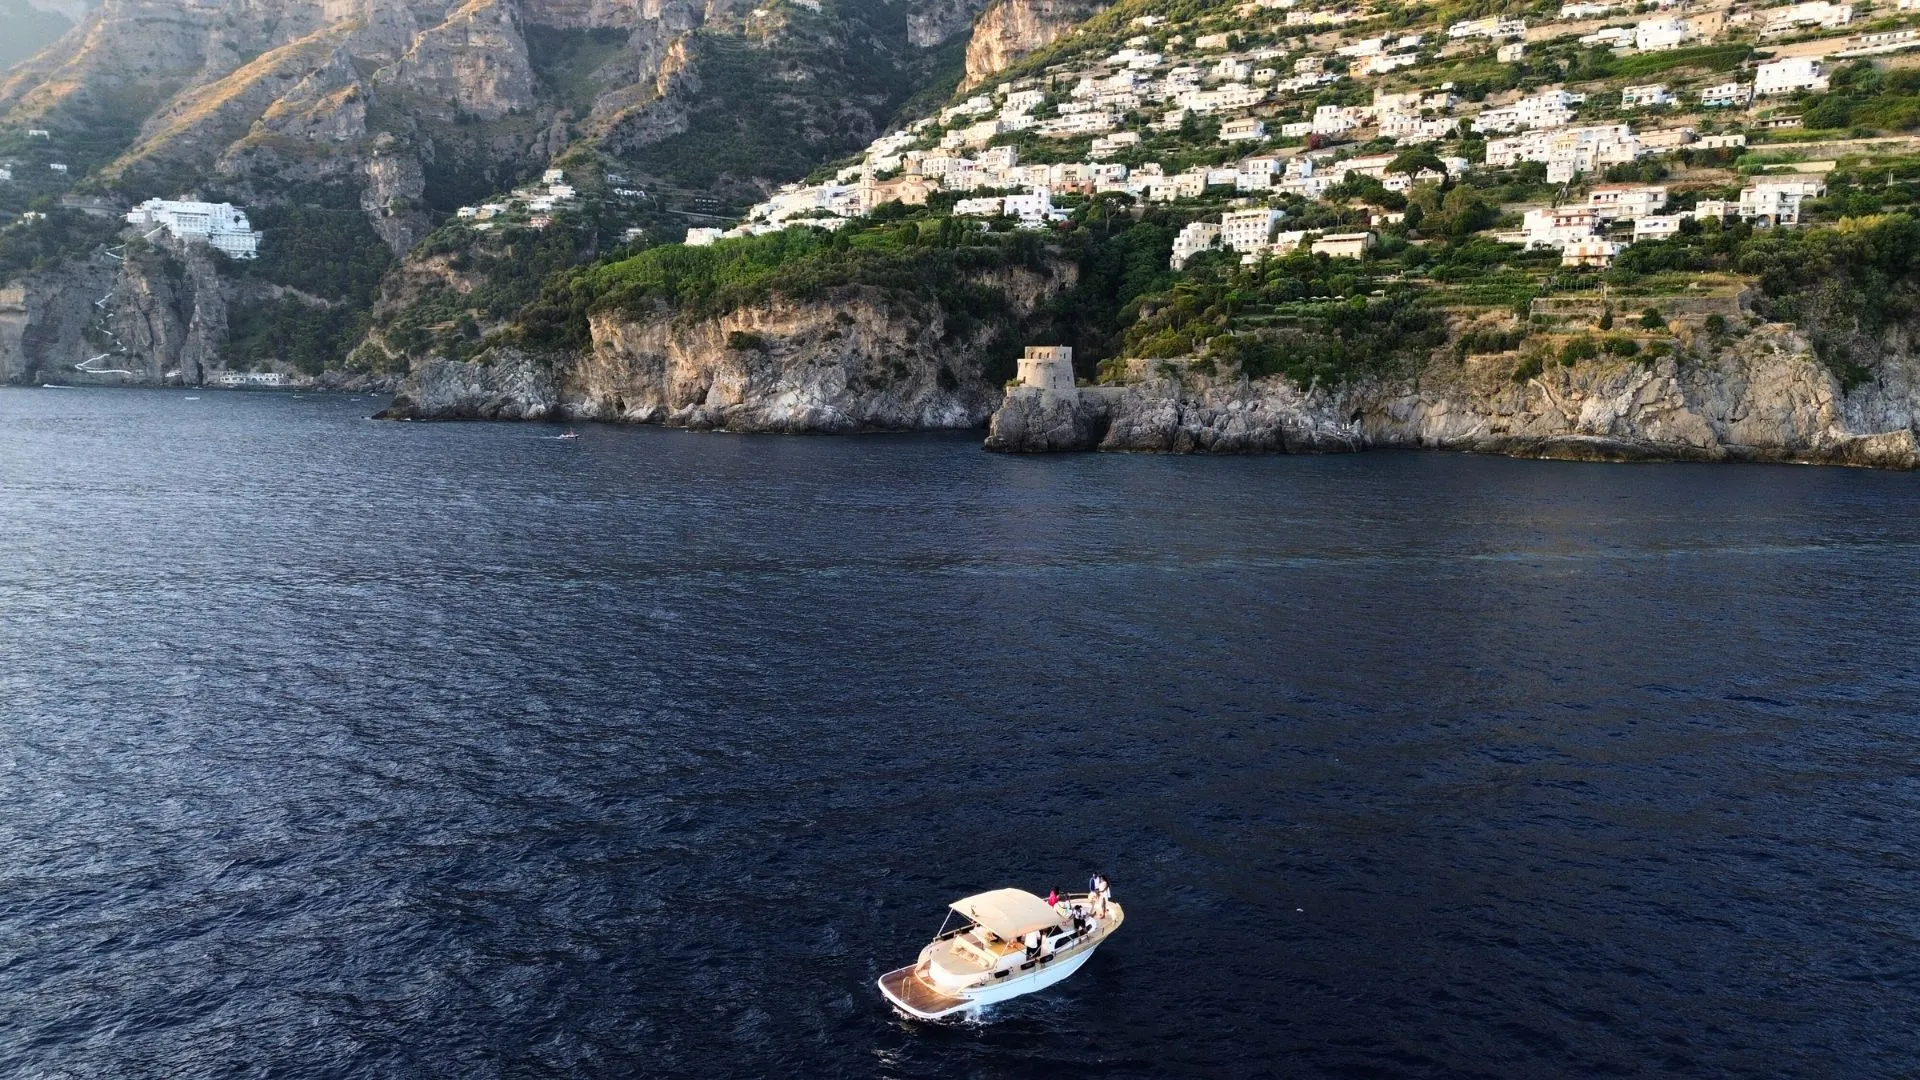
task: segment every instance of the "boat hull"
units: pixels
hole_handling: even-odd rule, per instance
[[[1062,981],[1080,969],[1119,924],[1123,917],[1117,904],[1113,908],[1113,917],[1094,941],[1069,953],[1063,953],[1032,971],[951,993],[940,990],[921,976],[917,966],[904,967],[883,975],[877,982],[883,995],[902,1014],[922,1020],[938,1020],[1045,989]]]

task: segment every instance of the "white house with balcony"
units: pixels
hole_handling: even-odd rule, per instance
[[[1738,82],[1731,82],[1703,88],[1700,93],[1700,103],[1703,108],[1722,108],[1743,107],[1751,101],[1754,89],[1751,85]]]
[[[1692,27],[1683,19],[1675,17],[1662,17],[1643,21],[1635,26],[1633,46],[1642,52],[1666,51],[1680,48],[1697,36]]]
[[[1564,126],[1570,121],[1573,107],[1585,102],[1587,96],[1562,90],[1549,90],[1522,98],[1508,105],[1484,110],[1472,121],[1472,129],[1478,132],[1511,132]]]
[[[1799,177],[1762,177],[1741,191],[1738,204],[1738,215],[1764,226],[1795,226],[1801,223],[1802,205],[1806,199],[1819,197],[1825,193],[1824,185],[1816,180]]]
[[[1753,93],[1756,97],[1779,96],[1806,90],[1826,90],[1830,82],[1819,58],[1789,57],[1759,64],[1755,70]]]
[[[1653,213],[1667,203],[1667,189],[1662,186],[1623,184],[1607,184],[1594,186],[1589,193],[1587,204],[1601,221],[1608,221],[1638,218]]]
[[[1624,87],[1621,92],[1621,107],[1628,109],[1661,107],[1674,104],[1677,100],[1664,84],[1648,84],[1650,85]]]
[[[1569,244],[1595,237],[1599,224],[1599,217],[1591,207],[1559,207],[1528,210],[1523,216],[1523,244],[1527,249],[1546,248],[1562,250]]]
[[[1813,0],[1761,12],[1767,19],[1761,31],[1763,35],[1784,35],[1806,28],[1835,29],[1846,25],[1852,21],[1853,5],[1831,3],[1826,0]]]
[[[1268,208],[1256,208],[1227,212],[1222,216],[1219,236],[1221,244],[1230,249],[1244,253],[1259,251],[1268,247],[1274,227],[1285,216],[1281,210]]]
[[[1224,122],[1220,128],[1219,137],[1222,142],[1244,142],[1265,140],[1267,133],[1263,120],[1249,118]]]
[[[1221,234],[1221,225],[1212,222],[1196,221],[1188,224],[1177,234],[1172,247],[1170,264],[1173,269],[1182,269],[1193,256],[1215,246]]]

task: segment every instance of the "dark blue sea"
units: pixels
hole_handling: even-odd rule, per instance
[[[1920,1067],[1920,475],[1779,466],[1579,465],[1412,452],[1323,457],[993,456],[971,436],[752,437],[589,426],[571,443],[545,425],[375,423],[369,398],[300,394],[0,390],[0,1075],[11,1077],[1901,1077]],[[960,1027],[908,1023],[888,1013],[873,980],[914,957],[953,898],[992,887],[1079,887],[1092,867],[1107,872],[1129,921],[1076,977]]]

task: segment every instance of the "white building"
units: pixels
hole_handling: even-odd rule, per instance
[[[1343,134],[1360,126],[1364,119],[1362,108],[1333,105],[1321,105],[1316,108],[1311,130],[1313,134],[1330,135]]]
[[[1623,10],[1630,5],[1622,3],[1588,2],[1584,0],[1576,0],[1576,2],[1562,4],[1559,14],[1559,19],[1565,21],[1574,21],[1600,17],[1614,11]]]
[[[1170,264],[1173,269],[1182,269],[1192,256],[1214,247],[1220,236],[1222,226],[1211,222],[1197,221],[1187,224],[1176,237],[1173,244]]]
[[[694,227],[688,229],[684,242],[686,246],[709,246],[721,239],[724,234],[722,229],[707,227]]]
[[[1765,35],[1778,35],[1790,33],[1804,27],[1818,27],[1824,29],[1834,29],[1849,24],[1853,14],[1852,4],[1832,4],[1824,0],[1812,0],[1762,12],[1766,20],[1761,32]]]
[[[1830,83],[1818,59],[1794,57],[1761,63],[1756,67],[1753,92],[1756,97],[1762,97],[1789,94],[1802,90],[1825,90]]]
[[[257,257],[262,234],[252,230],[244,211],[232,204],[150,199],[131,210],[126,217],[127,223],[139,226],[164,226],[176,239],[201,241],[233,258],[252,259]]]
[[[1741,191],[1737,210],[1741,216],[1764,226],[1794,226],[1800,224],[1803,202],[1809,198],[1816,198],[1824,194],[1824,185],[1815,180],[1798,177],[1758,177],[1754,184]]]
[[[1265,123],[1257,119],[1241,119],[1224,122],[1220,128],[1219,137],[1222,142],[1258,141],[1266,139]]]
[[[1524,37],[1526,27],[1523,19],[1490,16],[1485,18],[1458,22],[1448,27],[1448,38],[1459,40],[1480,37],[1496,40]]]
[[[1643,21],[1635,26],[1633,47],[1642,51],[1666,51],[1679,48],[1695,37],[1695,32],[1685,20],[1675,17],[1662,17]]]
[[[1280,162],[1274,158],[1260,157],[1243,160],[1237,168],[1235,186],[1237,192],[1265,192],[1271,189],[1274,178],[1280,172]]]
[[[1372,231],[1327,234],[1312,243],[1311,250],[1314,254],[1323,254],[1333,258],[1362,259],[1367,250],[1376,245],[1377,237]]]
[[[1534,132],[1488,141],[1485,162],[1492,167],[1508,167],[1523,161],[1538,161],[1547,165],[1547,180],[1554,183],[1565,182],[1577,174],[1610,165],[1634,160],[1642,153],[1639,141],[1627,124],[1609,124]]]
[[[1529,249],[1548,248],[1564,250],[1567,245],[1590,239],[1597,233],[1599,217],[1591,207],[1560,207],[1528,210],[1523,216],[1523,245]]]
[[[1252,69],[1250,64],[1232,57],[1221,59],[1213,68],[1212,73],[1214,78],[1221,81],[1234,82],[1244,81],[1250,76]]]
[[[1142,137],[1136,132],[1117,132],[1112,134],[1097,137],[1093,140],[1089,153],[1090,157],[1097,159],[1110,157],[1129,147],[1138,146]]]
[[[1255,208],[1224,213],[1218,235],[1223,246],[1244,253],[1260,251],[1268,247],[1273,229],[1284,216],[1283,211],[1267,208]]]
[[[1604,268],[1610,265],[1621,249],[1621,245],[1604,239],[1586,239],[1572,242],[1562,248],[1562,267],[1583,267]]]
[[[1664,84],[1648,84],[1650,85],[1624,87],[1621,92],[1621,108],[1659,107],[1674,104],[1676,100]]]
[[[1506,106],[1484,110],[1473,120],[1472,129],[1479,132],[1510,132],[1565,126],[1571,119],[1573,106],[1584,103],[1587,96],[1560,90],[1549,90],[1520,99]]]
[[[1650,239],[1664,239],[1678,234],[1681,222],[1691,215],[1682,213],[1669,215],[1650,215],[1634,218],[1633,223],[1633,242]]]
[[[1050,190],[1045,187],[1035,187],[1026,193],[1006,196],[1003,201],[1003,211],[1006,216],[1020,219],[1023,224],[1038,226],[1055,217],[1055,213],[1050,200]]]
[[[1587,204],[1600,221],[1608,221],[1639,218],[1651,214],[1665,205],[1667,200],[1667,188],[1660,186],[1648,186],[1628,184],[1595,185],[1590,191]]]
[[[1744,107],[1753,97],[1753,87],[1739,82],[1732,82],[1706,87],[1700,93],[1700,105],[1705,108]]]
[[[244,386],[248,387],[281,388],[293,385],[293,381],[281,372],[235,371],[221,371],[214,379],[217,386],[232,388]]]
[[[1513,63],[1523,59],[1525,52],[1525,44],[1521,42],[1515,42],[1502,45],[1496,50],[1496,60],[1501,63]]]

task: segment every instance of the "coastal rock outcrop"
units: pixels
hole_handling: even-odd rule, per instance
[[[1236,380],[1174,370],[1122,386],[1049,394],[1011,389],[991,423],[986,448],[999,451],[1116,450],[1217,453],[1314,452],[1420,447],[1571,460],[1787,461],[1920,469],[1920,359],[1901,353],[1882,361],[1871,381],[1847,388],[1816,358],[1808,341],[1791,326],[1769,323],[1724,344],[1698,343],[1698,349],[1648,362],[1607,357],[1547,369],[1519,383],[1512,380],[1512,357],[1433,361],[1413,378],[1364,383],[1335,392],[1303,392],[1284,379]]]
[[[518,349],[498,348],[469,363],[434,361],[415,367],[386,416],[407,419],[556,418],[662,424],[699,430],[822,433],[981,427],[999,402],[1017,322],[1074,279],[1069,266],[1050,276],[1017,267],[984,277],[1007,298],[1009,321],[952,326],[938,303],[866,286],[842,286],[809,301],[775,298],[710,315],[599,313],[591,318],[591,346],[577,353],[534,360]]]
[[[497,349],[484,361],[461,362],[444,359],[430,360],[414,370],[380,418],[395,419],[540,420],[553,414],[560,395],[551,360],[516,349]]]

